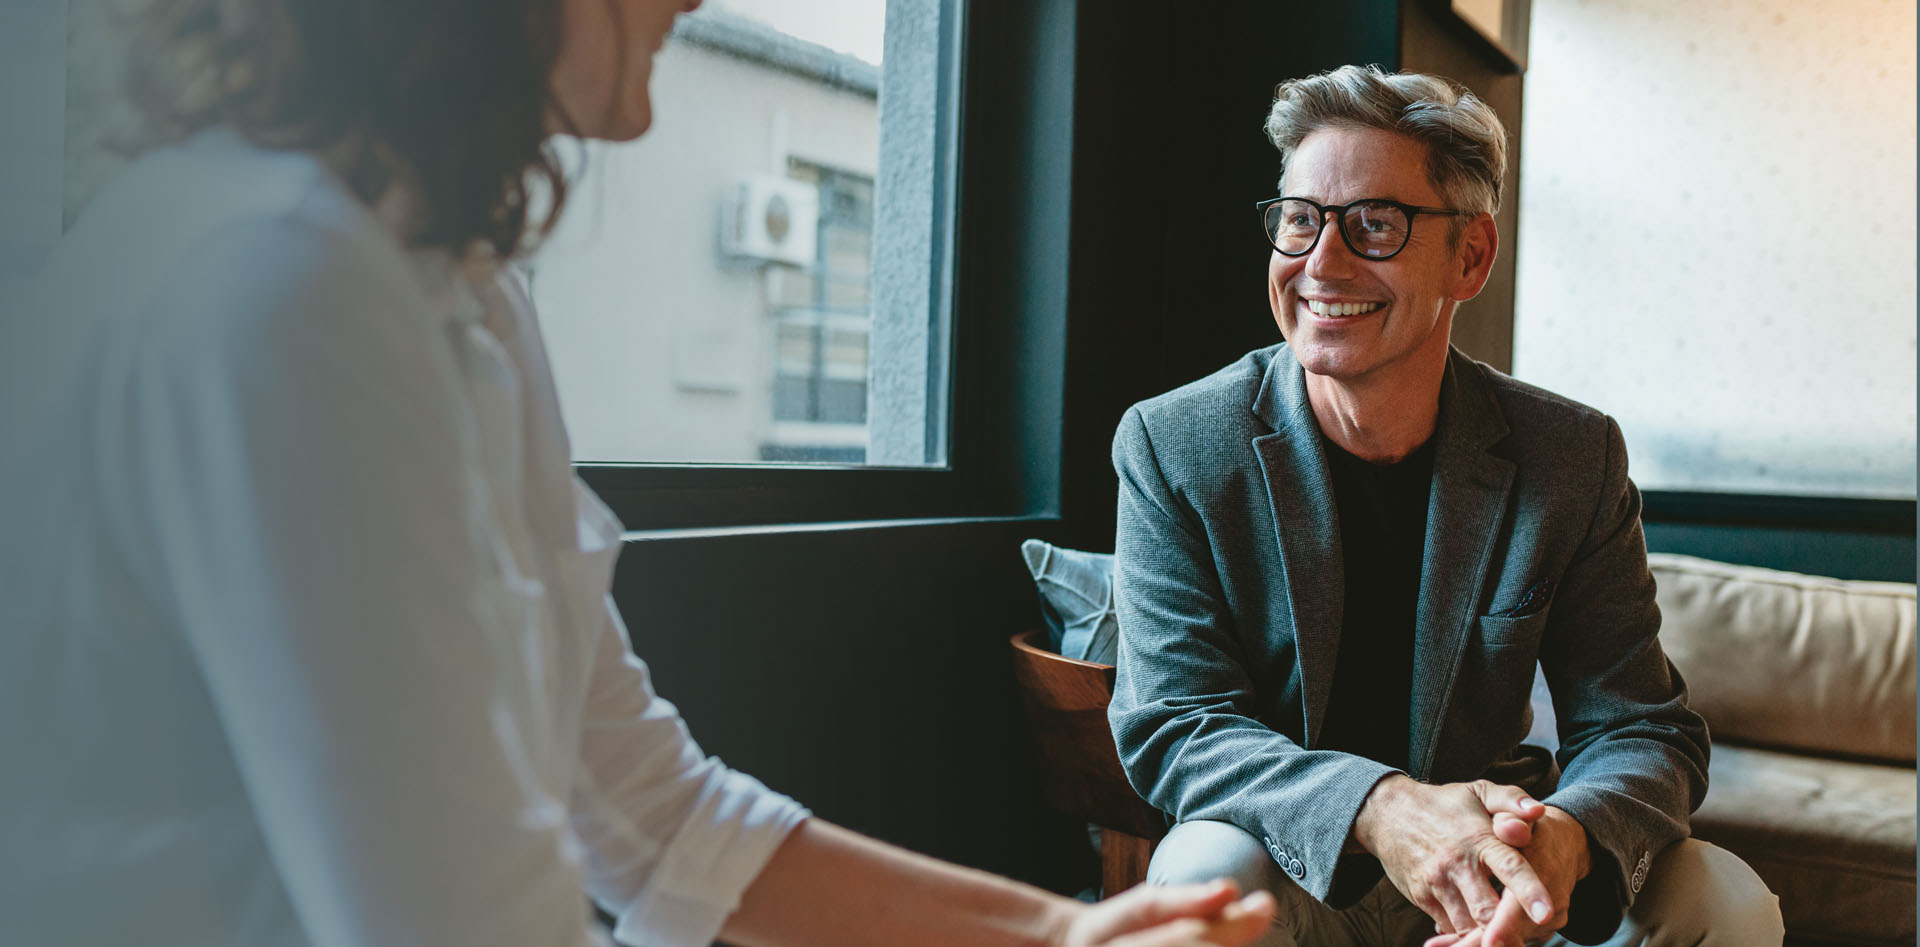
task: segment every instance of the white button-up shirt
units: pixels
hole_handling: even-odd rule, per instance
[[[506,273],[476,277],[439,254],[409,251],[318,162],[213,131],[143,159],[103,192],[48,263],[42,287],[0,309],[0,895],[0,943],[11,945],[450,945],[572,945],[592,942],[582,889],[619,917],[616,938],[638,944],[706,945],[804,809],[700,752],[671,705],[655,696],[608,596],[619,526],[570,471],[568,445],[544,351],[525,296]]]

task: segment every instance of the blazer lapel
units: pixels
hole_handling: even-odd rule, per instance
[[[1487,451],[1509,432],[1503,416],[1478,367],[1456,350],[1451,353],[1442,391],[1419,596],[1417,608],[1409,751],[1414,776],[1429,777],[1465,643],[1471,633],[1475,606],[1505,515],[1515,464]]]
[[[1308,747],[1317,747],[1338,656],[1343,606],[1343,568],[1332,488],[1318,428],[1307,399],[1303,371],[1286,346],[1280,346],[1271,361],[1252,410],[1273,430],[1250,442],[1261,467],[1272,512],[1302,678],[1305,732]]]

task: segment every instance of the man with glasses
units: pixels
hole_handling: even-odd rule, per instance
[[[1272,252],[1267,295],[1285,343],[1253,352],[1218,373],[1129,409],[1113,445],[1120,490],[1116,583],[1123,642],[1110,723],[1133,785],[1178,822],[1156,852],[1148,877],[1165,883],[1225,874],[1274,890],[1282,905],[1270,943],[1457,947],[1550,943],[1779,945],[1778,901],[1738,857],[1688,837],[1687,820],[1706,792],[1707,732],[1657,641],[1659,616],[1621,434],[1607,415],[1510,378],[1450,348],[1453,312],[1486,283],[1500,242],[1494,219],[1506,163],[1505,131],[1490,107],[1446,79],[1350,67],[1281,85],[1265,128],[1282,155],[1281,195],[1257,205]],[[1551,688],[1561,741],[1558,755],[1525,744],[1536,662]]]

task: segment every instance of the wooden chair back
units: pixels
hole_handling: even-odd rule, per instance
[[[1105,713],[1114,689],[1115,667],[1068,658],[1035,643],[1044,640],[1042,631],[1029,631],[1011,637],[1016,678],[1033,737],[1041,755],[1045,797],[1051,806],[1106,828],[1149,840],[1159,839],[1167,830],[1162,814],[1139,797],[1124,777]]]

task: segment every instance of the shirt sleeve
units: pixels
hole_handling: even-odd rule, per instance
[[[619,919],[613,936],[624,943],[663,947],[705,947],[713,941],[747,889],[788,833],[809,815],[800,805],[706,755],[692,738],[674,706],[654,693],[646,664],[631,653],[624,627],[610,599],[606,604],[583,718],[581,760],[572,799],[573,825],[586,850],[588,888],[596,901]]]
[[[99,436],[110,445],[100,491],[142,592],[178,629],[224,732],[230,757],[200,762],[236,771],[295,914],[314,947],[362,947],[376,944],[579,945],[593,942],[576,860],[568,856],[564,806],[545,796],[528,760],[529,707],[515,696],[527,595],[503,573],[483,500],[466,462],[472,435],[442,323],[392,246],[290,218],[235,224],[189,253],[124,347],[105,355],[126,365],[102,397]]]

